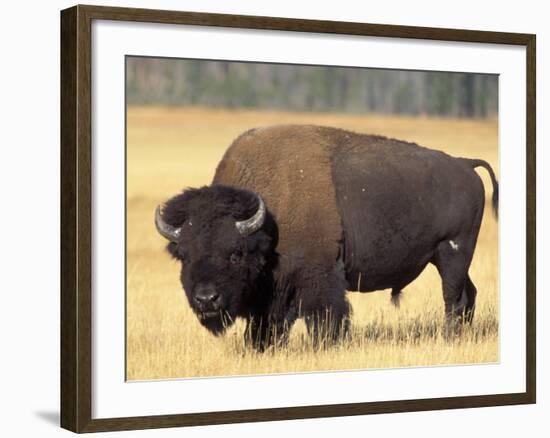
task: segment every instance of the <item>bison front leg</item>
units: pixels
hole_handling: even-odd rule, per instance
[[[341,276],[335,271],[328,273],[324,271],[314,270],[308,272],[308,276],[302,279],[297,290],[296,298],[299,304],[300,314],[304,316],[308,332],[315,348],[324,347],[334,343],[345,337],[349,334],[349,319],[350,307],[345,295],[345,283]]]
[[[334,306],[328,307],[310,312],[305,315],[305,320],[308,332],[312,340],[313,347],[317,349],[327,347],[334,344],[349,335],[349,320],[347,311],[339,311]]]
[[[295,320],[274,321],[267,316],[256,316],[248,318],[245,333],[245,343],[262,352],[273,346],[280,347],[287,343],[289,331],[294,321]]]

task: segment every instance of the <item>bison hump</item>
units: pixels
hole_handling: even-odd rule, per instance
[[[279,235],[277,251],[290,265],[299,265],[303,262],[332,266],[337,259],[342,232],[341,222],[337,207],[335,190],[332,179],[330,150],[324,137],[316,126],[272,126],[248,131],[235,140],[228,150],[217,168],[213,183],[228,185],[249,190],[260,194],[277,222]]]

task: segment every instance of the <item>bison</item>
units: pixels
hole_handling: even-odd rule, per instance
[[[442,280],[444,310],[447,321],[472,322],[477,290],[468,272],[476,244],[485,205],[483,182],[474,169],[480,166],[488,170],[493,186],[492,206],[496,215],[498,207],[498,182],[490,165],[483,160],[453,157],[443,152],[422,147],[414,143],[327,127],[307,125],[285,125],[251,129],[234,140],[219,164],[211,186],[188,189],[168,200],[154,215],[158,232],[168,240],[167,250],[182,266],[180,279],[190,305],[204,327],[216,335],[220,334],[238,318],[246,319],[245,339],[260,351],[285,339],[296,318],[304,318],[309,332],[316,343],[337,339],[347,333],[350,311],[345,290],[364,292],[391,289],[392,302],[397,303],[401,290],[418,277],[429,262],[436,266]]]

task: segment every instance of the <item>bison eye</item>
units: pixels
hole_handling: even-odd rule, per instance
[[[242,257],[242,253],[238,252],[235,252],[230,255],[230,259],[229,259],[232,264],[236,264],[239,263]]]

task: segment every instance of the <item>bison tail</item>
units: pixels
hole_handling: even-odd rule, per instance
[[[499,185],[493,170],[489,163],[483,160],[479,159],[468,159],[468,161],[471,165],[474,168],[478,167],[482,167],[486,169],[490,176],[492,183],[493,187],[492,204],[493,212],[496,218],[498,218],[499,189]]]

